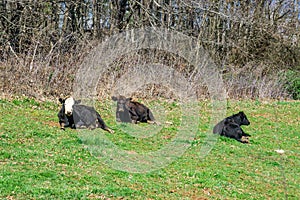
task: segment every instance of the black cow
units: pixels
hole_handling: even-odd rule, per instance
[[[238,113],[228,117],[216,124],[213,130],[213,133],[218,134],[219,134],[226,137],[233,138],[240,142],[244,143],[248,143],[248,137],[252,136],[244,132],[240,126],[243,125],[250,125],[250,123],[245,114],[242,111]]]
[[[138,102],[132,101],[132,98],[127,98],[123,96],[119,95],[118,97],[113,96],[112,99],[113,101],[117,101],[116,118],[117,122],[124,122],[135,123],[135,124],[139,122],[153,123],[157,123],[152,113],[149,108],[142,104]]]
[[[72,97],[70,97],[66,99],[59,98],[59,100],[62,104],[62,107],[58,114],[59,121],[61,129],[68,127],[76,129],[85,128],[93,129],[97,128],[101,128],[111,133],[114,131],[107,127],[105,123],[98,112],[92,107],[91,107],[84,105],[79,104],[81,100],[77,101]]]

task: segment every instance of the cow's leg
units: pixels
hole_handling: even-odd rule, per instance
[[[250,137],[252,135],[245,133],[244,132],[242,136]]]
[[[250,137],[252,135],[245,133],[243,130],[242,135],[243,136]]]
[[[230,133],[232,134],[225,134],[225,136],[232,138],[242,143],[248,143],[249,142],[247,137],[243,137],[242,134],[235,132]]]
[[[130,109],[132,110],[129,110],[129,115],[131,119],[131,123],[137,124],[139,119],[139,117],[137,113],[134,109]]]
[[[246,137],[250,137],[251,135],[246,133],[241,129],[243,128],[240,128],[242,133],[241,136],[241,137],[245,136]]]
[[[249,143],[249,138],[247,137],[245,137],[241,134],[236,134],[235,137],[236,140],[242,143]]]
[[[138,116],[134,115],[131,115],[131,122],[135,124],[139,123],[138,122]]]
[[[115,132],[113,130],[107,127],[103,130],[109,131],[108,132],[112,134]]]
[[[238,141],[242,143],[249,143],[249,138],[247,137],[242,136]]]
[[[149,108],[147,111],[147,123],[152,124],[160,125],[160,123],[155,121],[155,119],[151,111],[150,110]]]
[[[60,109],[60,111],[57,116],[58,116],[60,127],[60,128],[64,130],[65,124],[65,116],[62,109],[61,111]]]
[[[236,128],[232,128],[228,126],[227,126],[223,128],[221,135],[231,138],[232,138],[242,143],[249,143],[249,142],[248,138],[243,136],[242,134],[242,130],[241,129],[237,130]]]
[[[64,128],[65,124],[66,123],[60,122],[60,128],[63,130],[65,130],[65,126]]]
[[[112,131],[109,127],[107,127],[105,123],[101,117],[99,113],[97,113],[97,119],[99,123],[101,129],[102,128],[104,130],[108,131],[110,133],[114,133],[113,129]]]
[[[154,124],[160,126],[162,124],[159,122],[155,121],[147,120],[147,123],[150,124]]]
[[[65,127],[69,127],[69,122],[67,118],[66,117],[63,119],[59,120],[60,126],[61,129],[64,130],[65,130]]]
[[[138,123],[137,119],[132,119],[131,123],[138,124]]]
[[[76,121],[76,128],[82,129],[87,128],[94,129],[92,125],[90,124],[88,125],[81,120],[80,119],[77,123]]]

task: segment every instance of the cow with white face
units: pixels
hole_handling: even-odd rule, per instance
[[[76,100],[72,97],[70,97],[66,99],[59,98],[59,100],[62,105],[62,107],[58,114],[59,121],[61,129],[63,129],[66,127],[75,128],[73,129],[86,128],[92,129],[97,128],[101,128],[111,133],[114,131],[107,127],[100,115],[93,107],[91,107],[84,105],[78,104],[82,101]]]

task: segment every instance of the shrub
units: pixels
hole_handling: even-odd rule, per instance
[[[288,70],[285,74],[285,85],[286,89],[289,94],[293,99],[298,100],[300,99],[300,71]]]

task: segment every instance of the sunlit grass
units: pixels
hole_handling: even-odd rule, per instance
[[[199,152],[210,126],[210,107],[209,102],[199,102],[200,108],[198,130],[187,151],[171,164],[161,169],[146,173],[132,173],[116,170],[104,163],[89,150],[88,145],[81,134],[90,133],[88,130],[81,132],[69,129],[65,131],[60,130],[58,126],[57,113],[60,106],[49,102],[39,103],[30,99],[8,101],[0,99],[0,111],[1,115],[0,128],[0,198],[15,199],[148,199],[265,199],[299,199],[300,153],[299,138],[300,102],[260,101],[228,101],[227,106],[227,116],[242,110],[248,115],[251,125],[242,128],[251,135],[250,144],[243,144],[231,139],[221,137],[206,157],[202,158]],[[165,113],[165,117],[158,133],[150,136],[138,138],[127,133],[136,127],[127,124],[123,125],[115,122],[113,111],[108,103],[100,103],[95,106],[107,124],[115,130],[115,134],[110,134],[99,129],[98,132],[114,143],[119,148],[133,154],[145,153],[158,150],[169,143],[176,135],[181,122],[181,110],[179,105],[160,102]],[[137,124],[139,128],[155,127],[155,125]],[[277,149],[285,150],[283,154],[276,153]],[[163,123],[167,121],[173,123]]]

